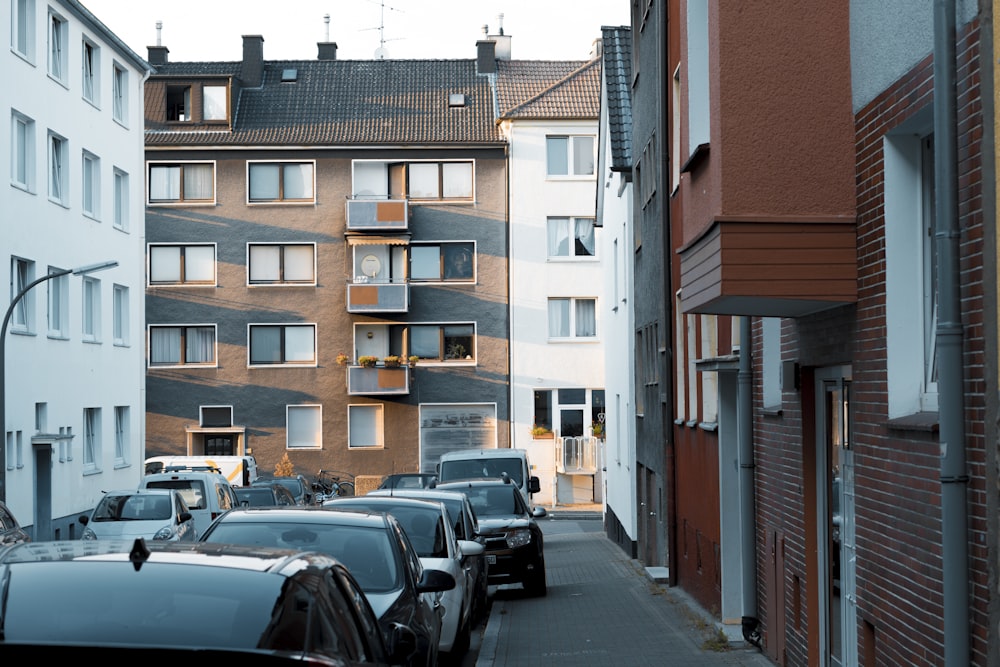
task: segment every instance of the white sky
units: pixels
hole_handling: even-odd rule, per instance
[[[511,36],[511,58],[545,60],[587,60],[594,40],[600,37],[600,27],[628,25],[630,0],[164,0],[80,0],[93,14],[140,56],[146,59],[148,46],[157,44],[156,21],[162,21],[161,44],[168,48],[170,62],[203,61],[238,61],[242,59],[242,34],[258,34],[264,37],[264,60],[311,60],[317,57],[317,42],[328,40],[323,15],[330,14],[329,40],[338,44],[337,58],[347,60],[371,59],[380,45],[380,31],[389,58],[443,59],[474,58],[484,24],[492,35],[499,30],[498,14],[503,13],[503,34]]]

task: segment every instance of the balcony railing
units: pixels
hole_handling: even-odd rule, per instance
[[[364,232],[397,233],[409,231],[408,218],[408,202],[404,199],[347,199],[346,212],[346,228],[348,232]]]
[[[403,313],[408,312],[409,304],[409,284],[405,282],[394,282],[390,283],[369,281],[367,277],[361,276],[347,284],[347,311],[351,313]]]
[[[349,395],[409,395],[410,369],[407,364],[397,367],[349,365],[347,369],[347,386]]]
[[[597,470],[598,452],[602,439],[590,436],[580,436],[578,437],[559,437],[555,438],[556,454],[556,467],[558,473],[571,475],[580,474],[595,474]]]

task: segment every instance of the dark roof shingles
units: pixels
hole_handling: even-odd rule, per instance
[[[611,151],[610,169],[618,171],[631,169],[632,108],[630,95],[632,51],[631,29],[625,25],[620,27],[602,27],[602,41],[604,68],[604,78],[607,89],[607,109]]]

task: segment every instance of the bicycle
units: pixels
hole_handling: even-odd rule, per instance
[[[312,486],[315,492],[314,500],[316,504],[321,504],[326,500],[337,497],[355,496],[355,486],[353,481],[353,475],[339,471],[319,469]],[[347,476],[351,479],[343,479]]]

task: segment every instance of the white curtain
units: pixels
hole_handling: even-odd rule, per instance
[[[349,407],[349,447],[353,448],[360,447],[376,447],[381,444],[379,434],[382,418],[382,405],[354,405]]]
[[[315,343],[314,328],[311,326],[290,326],[285,328],[285,361],[289,363],[298,362],[312,362],[315,358]]]
[[[279,165],[276,163],[250,164],[250,201],[271,201],[279,199]]]
[[[250,282],[271,282],[278,281],[280,277],[280,245],[251,245],[250,250]]]
[[[284,184],[284,199],[313,199],[313,168],[311,163],[299,163],[297,164],[288,164],[283,166]]]
[[[287,448],[317,448],[322,446],[322,415],[320,406],[287,406]]]
[[[186,363],[210,363],[214,361],[215,334],[213,327],[191,327],[186,330],[187,334],[186,347]]]
[[[185,165],[184,172],[184,200],[209,200],[213,198],[213,166],[210,164],[191,164]]]
[[[587,218],[579,218],[575,220],[575,236],[576,240],[575,253],[578,256],[594,256],[595,252],[594,220]]]
[[[177,327],[155,327],[150,330],[150,359],[152,364],[178,364],[180,360],[181,329]]]
[[[298,282],[314,282],[314,245],[292,245],[284,247],[284,280]]]
[[[150,168],[150,179],[149,183],[150,197],[150,201],[174,201],[180,199],[180,166],[154,166]]]
[[[443,186],[444,190],[442,194],[444,198],[472,198],[473,194],[473,184],[472,163],[464,162],[458,163],[445,163],[442,165],[443,175]]]
[[[576,337],[594,337],[596,334],[596,323],[595,314],[596,304],[595,300],[589,299],[579,299],[575,301],[576,311]]]
[[[549,218],[548,223],[548,255],[554,257],[569,256],[569,241],[568,218],[559,218]]]
[[[408,195],[413,198],[436,198],[440,197],[439,184],[439,163],[410,163],[408,167]]]
[[[578,136],[573,138],[573,174],[578,175],[594,175],[594,138],[591,136]]]
[[[154,283],[165,282],[179,282],[181,278],[180,263],[181,248],[177,246],[150,246],[150,281]]]
[[[215,282],[215,247],[210,245],[185,246],[185,282]]]
[[[250,354],[252,363],[256,364],[281,363],[281,334],[280,327],[272,326],[255,326],[251,328]]]
[[[567,337],[570,335],[569,328],[569,299],[549,299],[549,337],[556,338]]]

